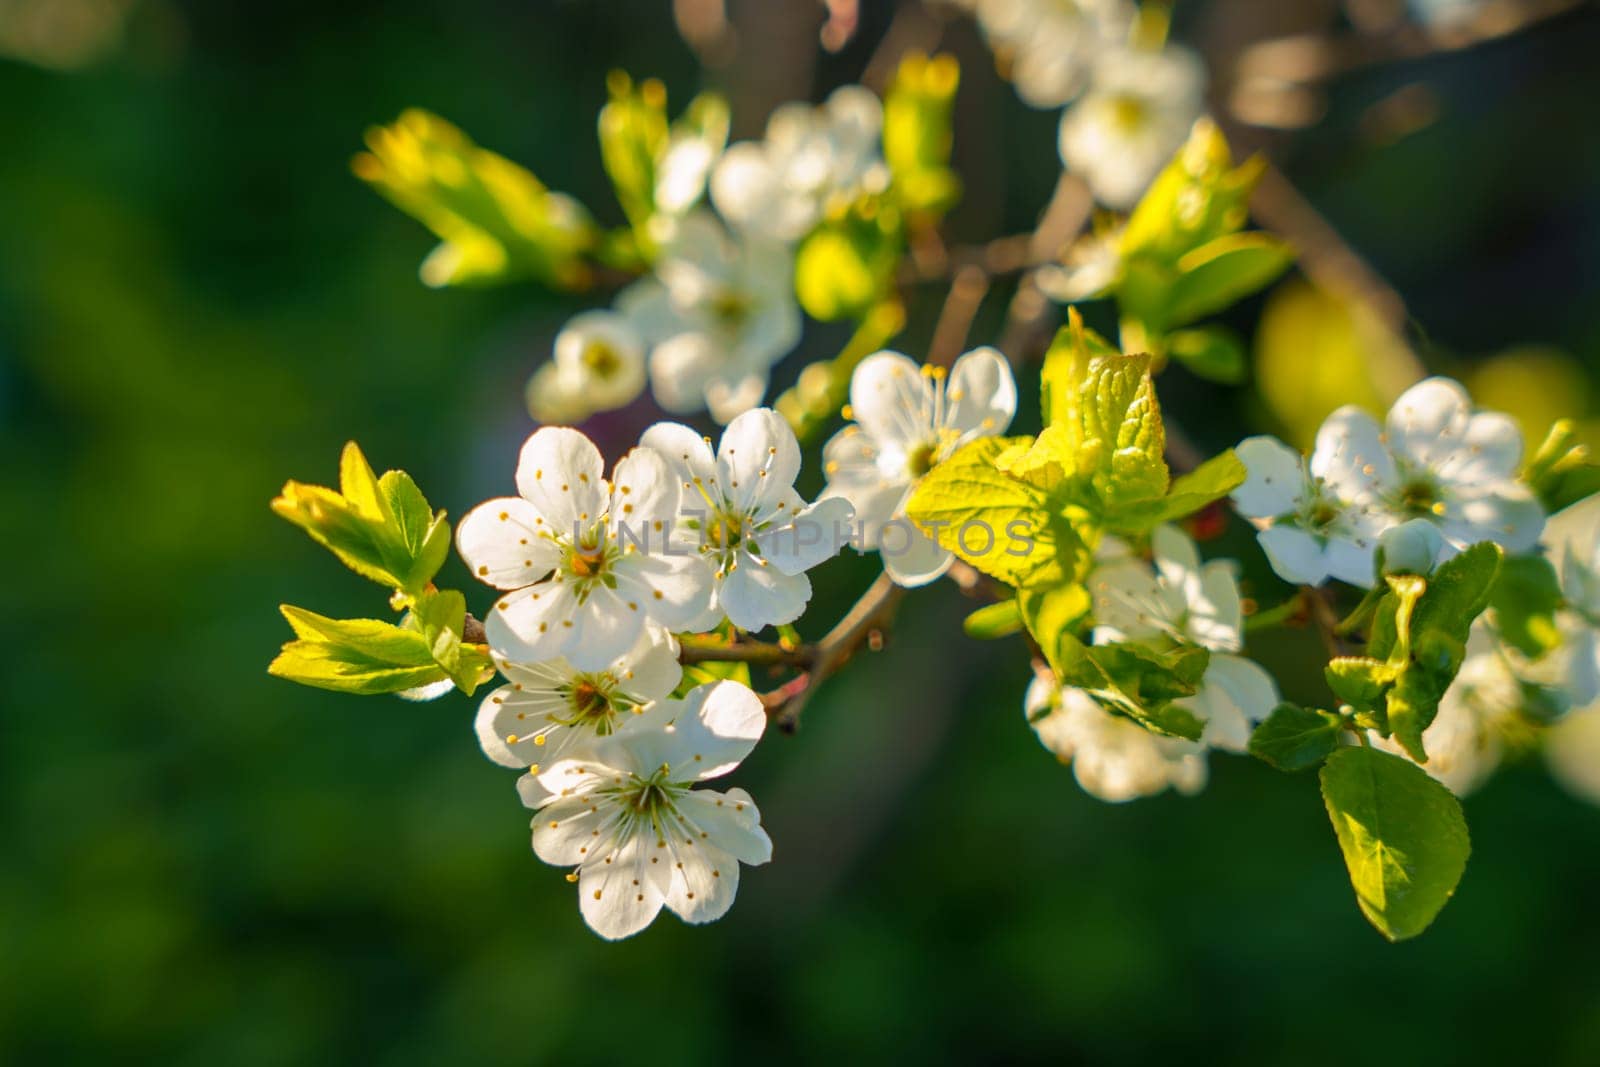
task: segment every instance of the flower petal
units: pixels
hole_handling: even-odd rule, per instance
[[[506,497],[489,500],[473,509],[459,523],[456,533],[457,548],[464,561],[478,579],[499,589],[518,589],[538,582],[559,564],[562,554],[549,537],[550,527],[534,505],[523,499]]]
[[[914,526],[904,514],[902,505],[889,523],[868,531],[868,535],[877,546],[886,572],[895,583],[907,589],[929,584],[947,572],[954,560],[954,556]]]
[[[788,575],[774,566],[754,565],[746,556],[723,579],[718,588],[718,603],[735,627],[754,633],[769,625],[784,625],[799,618],[811,596],[811,584],[804,574]]]
[[[1354,503],[1369,503],[1377,500],[1385,487],[1393,484],[1397,477],[1393,460],[1384,445],[1378,424],[1371,414],[1351,405],[1340,408],[1329,416],[1319,429],[1309,466],[1312,474],[1325,480],[1341,500]]]
[[[1258,533],[1258,540],[1274,571],[1286,581],[1295,584],[1320,585],[1328,578],[1328,571],[1322,546],[1314,536],[1294,526],[1277,525]]]
[[[710,568],[698,555],[670,554],[653,547],[650,553],[630,552],[615,564],[614,569],[618,584],[617,591],[623,598],[641,605],[641,610],[651,619],[676,632],[681,631],[702,617],[711,607],[714,583]]]
[[[760,824],[760,814],[748,793],[736,787],[723,793],[707,789],[694,789],[678,801],[680,814],[699,830],[708,834],[708,841],[740,862],[752,865],[761,865],[770,861],[772,849],[771,840]]]
[[[1418,465],[1433,468],[1447,460],[1452,453],[1463,447],[1469,423],[1471,404],[1465,389],[1458,382],[1442,377],[1432,377],[1412,386],[1396,400],[1387,417],[1388,443],[1394,452]]]
[[[777,499],[778,495],[791,490],[800,468],[801,459],[799,445],[793,430],[782,416],[770,408],[758,408],[744,412],[732,421],[722,435],[717,455],[719,469],[724,472],[727,482],[724,488],[742,508],[748,509],[767,497]]]
[[[882,351],[865,358],[853,372],[850,388],[851,415],[880,447],[891,444],[907,454],[915,447],[934,441],[935,436],[933,421],[933,389],[915,362],[898,352]]]
[[[1233,503],[1241,513],[1249,517],[1266,518],[1285,514],[1294,510],[1305,490],[1305,465],[1301,454],[1276,438],[1269,436],[1258,436],[1244,439],[1234,451],[1247,470],[1247,479],[1232,494]]]
[[[563,623],[567,633],[563,651],[574,667],[582,671],[591,672],[603,670],[628,651],[638,640],[645,624],[646,610],[637,599],[628,601],[606,586],[596,585],[589,590],[585,599],[571,614],[570,627]]]
[[[945,425],[972,437],[1003,434],[1009,426],[1015,414],[1017,403],[1017,391],[1010,365],[999,351],[990,347],[983,347],[968,352],[955,361],[949,376],[946,392]]]
[[[728,773],[747,757],[763,733],[766,725],[766,714],[759,697],[748,687],[733,681],[721,681],[695,687],[680,701],[664,701],[660,713],[672,717],[671,725],[665,728],[666,742],[660,753],[663,760],[671,765],[674,780],[704,780]]]
[[[580,910],[587,924],[602,937],[612,940],[628,937],[647,927],[659,913],[664,903],[664,892],[651,873],[649,859],[654,842],[636,834],[623,841],[618,849],[606,860],[586,863],[580,872],[579,887]]]
[[[525,663],[549,659],[561,653],[566,637],[562,622],[569,619],[576,605],[576,600],[568,582],[553,580],[511,592],[501,597],[485,621],[486,638],[492,649],[509,659]]]
[[[760,543],[763,556],[772,566],[789,575],[801,574],[837,554],[849,540],[855,509],[846,499],[830,498],[820,501],[796,515],[791,525],[762,533]]]
[[[597,447],[582,433],[566,427],[545,427],[531,435],[521,450],[516,478],[519,493],[530,502],[557,536],[570,537],[575,525],[586,525],[598,520],[605,512],[606,500],[603,482],[603,460]]]
[[[660,452],[648,447],[636,447],[618,463],[614,472],[609,513],[614,527],[620,532],[624,528],[634,535],[636,541],[643,541],[655,523],[669,524],[675,522],[679,515],[682,494],[679,479],[668,461]]]

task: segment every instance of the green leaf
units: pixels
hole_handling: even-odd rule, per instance
[[[1169,472],[1164,459],[1165,434],[1151,376],[1149,355],[1101,356],[1090,361],[1080,391],[1078,455],[1079,472],[1087,474],[1102,500],[1110,507],[1160,496],[1168,490]]]
[[[863,197],[843,210],[831,215],[812,231],[800,245],[795,258],[795,292],[806,313],[821,321],[834,321],[845,317],[860,319],[883,299],[891,286],[902,243],[901,213],[875,197]]]
[[[1292,773],[1309,769],[1319,764],[1338,748],[1343,723],[1338,715],[1323,710],[1303,708],[1289,703],[1279,705],[1252,733],[1248,745],[1250,753],[1279,770]]]
[[[1544,556],[1515,556],[1505,558],[1491,592],[1490,601],[1495,629],[1502,639],[1530,658],[1537,658],[1559,646],[1563,640],[1554,618],[1564,599],[1554,566]]]
[[[1192,471],[1174,480],[1165,496],[1127,506],[1106,517],[1109,526],[1116,532],[1126,534],[1140,534],[1164,523],[1181,519],[1226,496],[1244,482],[1249,472],[1231,449],[1203,463]]]
[[[673,699],[682,699],[691,690],[701,685],[726,680],[731,680],[747,687],[753,686],[749,663],[734,661],[707,661],[702,663],[685,664],[682,669],[682,676],[679,684],[672,694]]]
[[[1013,598],[976,609],[963,620],[963,630],[967,635],[976,639],[987,640],[1002,638],[1020,631],[1024,624],[1018,599]]]
[[[1438,702],[1461,667],[1471,622],[1486,608],[1499,568],[1503,550],[1491,542],[1474,544],[1437,567],[1427,579],[1412,575],[1390,575],[1386,579],[1391,591],[1378,603],[1368,641],[1368,652],[1394,670],[1394,681],[1386,696],[1385,727],[1419,763],[1428,760],[1421,736],[1436,716]]]
[[[443,243],[422,263],[422,279],[428,286],[489,284],[529,277],[559,288],[576,289],[588,286],[592,277],[585,256],[597,243],[598,232],[587,212],[572,198],[551,192],[528,170],[473,143],[459,128],[428,112],[412,108],[391,125],[369,129],[365,139],[369,150],[351,161],[354,173],[400,209],[428,227]]]
[[[1080,313],[1074,306],[1068,309],[1068,324],[1057,332],[1046,354],[1041,375],[1041,405],[1045,426],[1074,426],[1078,425],[1079,395],[1091,358],[1118,356],[1121,352],[1096,333],[1084,327]]]
[[[1264,160],[1255,156],[1235,168],[1227,141],[1214,123],[1204,119],[1195,124],[1186,143],[1152,183],[1130,217],[1123,239],[1123,254],[1171,266],[1187,252],[1221,236],[1241,230],[1247,220],[1246,204],[1265,167]]]
[[[942,546],[983,572],[1012,585],[1024,585],[1045,573],[1059,573],[1060,552],[1073,548],[1059,539],[1071,537],[1047,508],[1045,492],[998,469],[995,459],[1011,448],[1032,443],[1026,439],[990,437],[974,441],[937,466],[923,478],[907,504],[907,515]],[[962,529],[970,523],[985,528],[993,537],[974,535],[963,540]],[[1030,547],[1010,538],[1013,530],[1027,531],[1033,543]]]
[[[1554,513],[1600,491],[1600,466],[1590,461],[1590,452],[1587,446],[1578,441],[1574,422],[1568,418],[1554,423],[1543,442],[1525,467],[1522,478],[1538,495],[1547,512]]]
[[[1165,348],[1168,355],[1182,364],[1196,376],[1224,384],[1240,384],[1246,378],[1246,360],[1243,343],[1235,333],[1222,326],[1208,326],[1171,332],[1165,339]]]
[[[1106,710],[1138,722],[1153,733],[1196,741],[1203,734],[1204,723],[1187,709],[1172,702],[1196,693],[1209,661],[1209,650],[1194,646],[1179,646],[1163,653],[1138,644],[1085,645],[1066,630],[1059,633],[1052,666],[1063,685],[1081,688]]]
[[[959,82],[959,66],[954,57],[944,53],[930,57],[914,51],[905,55],[884,98],[882,139],[884,155],[892,180],[892,192],[908,212],[936,218],[958,201],[962,183],[949,166],[952,147],[952,115],[954,99]]]
[[[427,638],[420,632],[373,619],[335,620],[285,604],[280,609],[297,635],[297,640],[287,643],[268,669],[270,674],[309,686],[359,694],[395,693],[444,680],[447,672],[436,663]]]
[[[1342,657],[1331,660],[1325,669],[1325,676],[1328,686],[1342,703],[1360,711],[1370,711],[1382,709],[1388,691],[1400,673],[1399,669],[1379,660],[1363,657]]]
[[[1019,591],[1016,601],[1021,619],[1039,646],[1055,664],[1055,653],[1059,650],[1062,636],[1073,634],[1078,626],[1088,615],[1092,606],[1092,600],[1086,588],[1077,582],[1049,585],[1037,585]]]
[[[1179,276],[1172,288],[1165,318],[1167,326],[1180,326],[1222,310],[1269,284],[1293,263],[1294,254],[1285,242],[1265,232],[1247,232],[1221,236],[1183,255],[1178,261]]]
[[[378,478],[355,443],[349,442],[340,459],[340,491],[289,481],[271,506],[274,512],[301,528],[359,575],[416,598],[425,590],[448,556],[452,534],[444,512],[434,513],[408,474],[393,470]]]
[[[1418,767],[1400,757],[1368,747],[1346,747],[1331,754],[1320,774],[1323,795],[1360,907],[1370,922],[1391,942],[1413,937],[1426,929],[1453,894],[1466,867],[1471,842],[1457,798]]]
[[[477,686],[493,675],[493,666],[485,650],[463,643],[466,608],[463,595],[454,589],[432,592],[421,601],[415,613],[434,660],[448,675],[455,686],[470,697]]]

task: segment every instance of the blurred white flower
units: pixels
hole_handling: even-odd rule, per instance
[[[882,549],[885,534],[892,543],[882,556],[886,572],[901,586],[919,586],[935,580],[949,568],[953,556],[921,532],[906,517],[906,503],[922,477],[960,447],[977,438],[1005,433],[1015,413],[1018,394],[1009,365],[996,349],[982,347],[958,358],[947,377],[942,368],[920,366],[902,354],[887,351],[868,356],[853,371],[850,390],[850,415],[855,419],[825,445],[824,458],[828,484],[822,499],[841,498],[853,504],[866,549]],[[892,551],[903,540],[905,548]]]
[[[798,241],[816,224],[830,198],[852,199],[861,192],[880,192],[888,187],[889,174],[881,156],[882,105],[875,93],[857,84],[839,88],[819,108],[796,102],[782,105],[770,115],[764,140],[739,142],[726,149],[711,176],[711,202],[728,222],[745,231],[789,242]]]
[[[660,551],[678,516],[681,500],[680,483],[663,457],[647,448],[636,448],[617,464],[612,484],[603,480],[603,460],[596,446],[580,432],[567,428],[545,427],[531,436],[521,450],[516,477],[520,497],[492,499],[465,515],[455,532],[459,554],[480,580],[506,592],[484,622],[490,646],[503,657],[517,662],[537,662],[564,656],[581,671],[602,671],[635,646],[649,619],[677,632],[705,614],[712,592],[710,571],[700,559]],[[638,538],[657,537],[648,552],[619,534],[624,528]]]
[[[1443,549],[1443,535],[1434,524],[1422,519],[1411,519],[1385,530],[1379,537],[1378,551],[1382,556],[1383,574],[1410,574],[1427,576],[1431,572]]]
[[[705,560],[714,574],[716,595],[709,615],[699,628],[710,629],[723,614],[742,630],[754,632],[767,626],[791,623],[802,614],[813,590],[805,572],[835,554],[848,538],[853,511],[848,501],[831,499],[808,505],[793,488],[802,461],[798,441],[786,420],[769,408],[758,408],[738,416],[723,433],[715,456],[707,439],[685,425],[664,422],[654,425],[641,437],[642,444],[659,452],[671,465],[683,491],[681,534],[686,548]]]
[[[1600,805],[1600,704],[1576,711],[1556,723],[1546,735],[1544,753],[1553,776],[1572,793],[1593,804]]]
[[[1127,40],[1134,20],[1135,6],[1125,0],[967,0],[961,5],[973,9],[990,46],[1005,60],[1018,95],[1026,103],[1037,108],[1053,108],[1066,104],[1083,90],[1098,54]]]
[[[734,242],[709,212],[695,212],[684,219],[656,265],[655,276],[637,283],[624,294],[628,316],[650,346],[648,369],[655,399],[668,411],[685,415],[707,409],[723,424],[760,403],[766,391],[771,367],[791,351],[801,336],[801,318],[793,290],[793,252],[778,242],[747,235]]]
[[[664,905],[688,923],[705,923],[723,917],[736,897],[740,863],[759,865],[771,860],[771,844],[748,793],[737,789],[720,792],[693,788],[695,784],[730,772],[749,754],[765,728],[766,714],[758,697],[745,686],[726,681],[695,688],[682,700],[659,700],[622,734],[601,741],[587,758],[562,760],[518,783],[526,799],[538,810],[532,822],[533,851],[547,864],[574,867],[581,913],[590,927],[607,940],[627,937],[649,926]]]
[[[624,311],[592,310],[573,317],[556,337],[552,360],[539,368],[529,381],[527,396],[529,409],[535,418],[544,423],[577,423],[594,413],[623,407],[639,396],[646,383],[645,344],[638,330]]]
[[[1441,700],[1434,719],[1421,738],[1429,758],[1422,768],[1458,796],[1464,796],[1479,787],[1497,767],[1503,754],[1501,727],[1522,706],[1522,688],[1487,628],[1480,623],[1472,628],[1465,658],[1459,673]],[[1372,745],[1407,759],[1411,758],[1393,737],[1385,739],[1371,734]]]
[[[1107,712],[1081,689],[1059,687],[1047,670],[1037,673],[1025,696],[1025,714],[1042,744],[1062,762],[1071,764],[1076,780],[1085,791],[1103,801],[1117,803],[1159,793],[1170,787],[1189,795],[1202,791],[1207,779],[1205,747],[1200,743],[1156,735],[1130,720]]]
[[[1057,302],[1072,303],[1099,297],[1117,283],[1122,271],[1122,242],[1124,227],[1115,226],[1081,238],[1070,246],[1060,263],[1047,264],[1036,270],[1035,279],[1041,291]]]
[[[1203,112],[1204,68],[1196,54],[1181,46],[1169,45],[1159,51],[1119,48],[1103,50],[1096,58],[1092,83],[1086,94],[1063,113],[1059,134],[1059,152],[1068,171],[1083,178],[1099,201],[1113,208],[1130,209],[1185,141],[1191,127]]]
[[[1152,532],[1153,565],[1131,556],[1115,558],[1096,567],[1090,577],[1095,643],[1138,642],[1163,647],[1192,643],[1213,652],[1197,693],[1173,702],[1193,712],[1206,725],[1201,741],[1210,746],[1238,752],[1245,751],[1252,725],[1267,717],[1278,702],[1278,691],[1270,675],[1253,661],[1234,654],[1242,649],[1242,613],[1234,561],[1214,561],[1202,564],[1194,542],[1174,526],[1164,525]]]
[[[677,642],[666,630],[648,623],[634,646],[600,671],[580,671],[563,657],[532,663],[516,663],[496,653],[494,663],[509,683],[493,691],[481,704],[474,724],[484,754],[494,762],[539,774],[539,765],[587,754],[600,739],[624,731],[649,704],[669,696],[681,679]]]

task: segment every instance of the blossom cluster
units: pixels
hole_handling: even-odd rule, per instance
[[[771,115],[763,139],[723,146],[701,139],[672,146],[660,170],[651,234],[661,249],[649,273],[617,294],[610,309],[583,312],[568,322],[555,341],[553,359],[535,372],[527,390],[531,412],[544,423],[569,423],[631,403],[648,383],[658,404],[671,414],[688,415],[706,410],[723,425],[763,402],[772,367],[795,348],[801,337],[802,316],[794,290],[795,244],[816,225],[829,205],[886,189],[889,179],[881,148],[883,109],[878,96],[861,86],[847,86],[834,92],[823,105],[785,104]]]
[[[518,792],[534,815],[533,850],[544,862],[573,868],[584,918],[602,937],[623,938],[648,925],[664,906],[689,922],[708,922],[727,912],[738,886],[738,865],[766,863],[772,849],[749,795],[693,788],[738,766],[762,735],[767,716],[760,698],[745,684],[724,680],[687,688],[675,634],[709,632],[727,624],[749,632],[795,620],[811,597],[807,572],[834,548],[791,535],[797,523],[847,521],[852,509],[842,498],[807,504],[794,490],[801,452],[791,428],[771,410],[758,407],[732,420],[714,454],[708,441],[684,425],[660,422],[606,476],[599,448],[578,430],[556,426],[537,430],[521,449],[516,475],[517,496],[488,500],[466,515],[457,528],[457,549],[477,578],[502,592],[484,623],[494,665],[508,682],[484,699],[475,722],[481,746],[490,760],[523,770]],[[687,515],[695,535],[651,550],[625,530],[656,531],[669,538]]]

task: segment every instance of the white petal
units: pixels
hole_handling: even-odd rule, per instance
[[[1189,603],[1187,628],[1190,638],[1202,646],[1217,651],[1238,651],[1242,646],[1243,615],[1234,560],[1220,560],[1205,564],[1200,572],[1199,595]]]
[[[713,418],[719,423],[726,424],[759,404],[765,395],[769,378],[765,371],[750,371],[737,373],[726,373],[711,380],[706,387],[706,406]]]
[[[710,185],[712,202],[724,218],[737,225],[758,228],[774,226],[773,214],[779,194],[781,177],[771,166],[762,145],[751,142],[740,142],[730,146],[714,168]]]
[[[885,571],[896,584],[909,588],[919,587],[934,581],[948,571],[954,560],[954,555],[914,526],[900,509],[888,528],[871,531],[880,552]]]
[[[676,414],[688,414],[706,409],[706,392],[716,377],[724,371],[728,361],[727,349],[706,332],[693,331],[678,334],[659,343],[652,351],[649,358],[649,370],[653,395],[663,409]]]
[[[1328,578],[1328,572],[1322,545],[1310,534],[1296,527],[1285,525],[1277,525],[1258,533],[1258,540],[1275,572],[1286,581],[1295,584],[1320,585]]]
[[[799,618],[811,596],[811,584],[804,574],[787,575],[774,566],[752,565],[747,556],[723,579],[718,589],[718,604],[737,628],[754,633],[769,625],[784,625]]]
[[[717,464],[708,440],[698,432],[683,424],[672,422],[659,422],[648,428],[641,437],[640,445],[657,450],[666,458],[686,490],[693,491],[693,482],[696,477],[710,485],[717,485]]]
[[[1155,576],[1143,561],[1128,559],[1097,567],[1090,580],[1096,640],[1122,641],[1146,639],[1169,634],[1173,623],[1163,602],[1162,591]]]
[[[1276,438],[1268,436],[1256,436],[1243,440],[1234,451],[1247,470],[1247,479],[1232,494],[1233,501],[1239,512],[1249,517],[1268,518],[1294,511],[1305,488],[1304,460],[1301,454]]]
[[[1329,576],[1362,588],[1370,588],[1375,581],[1375,560],[1376,543],[1375,539],[1334,536],[1329,538],[1323,551],[1323,566]]]
[[[678,518],[682,496],[679,480],[669,462],[657,451],[648,447],[635,447],[618,464],[613,474],[611,500],[609,510],[611,520],[619,529],[625,526],[640,542],[656,522],[671,524]]]
[[[853,417],[879,445],[894,444],[905,452],[934,439],[932,386],[923,376],[918,365],[901,353],[885,351],[867,357],[856,367],[851,379],[850,396]]]
[[[484,699],[475,718],[474,727],[482,750],[486,757],[499,765],[514,768],[526,768],[529,762],[517,756],[506,742],[497,725],[503,703],[516,694],[511,686],[501,686]]]
[[[1465,389],[1458,383],[1447,378],[1433,377],[1414,385],[1399,397],[1388,414],[1387,427],[1390,447],[1398,454],[1426,467],[1434,467],[1463,446],[1468,424],[1471,405]]]
[[[761,865],[770,861],[772,848],[770,839],[760,824],[759,812],[747,792],[736,788],[723,793],[712,790],[695,789],[679,800],[679,812],[698,829],[708,834],[707,840],[740,862],[752,865]]]
[[[584,602],[573,610],[563,651],[572,664],[581,671],[591,672],[603,670],[628,651],[639,640],[647,616],[646,609],[636,600],[626,600],[611,589],[598,585],[590,589]]]
[[[590,416],[593,412],[582,391],[571,386],[559,366],[552,362],[540,365],[531,376],[525,391],[525,398],[530,414],[540,423],[548,425],[568,425],[581,422]]]
[[[1450,505],[1446,518],[1440,525],[1447,538],[1456,549],[1477,541],[1488,540],[1496,542],[1512,553],[1528,551],[1538,543],[1545,520],[1543,508],[1529,487],[1521,483],[1504,482],[1482,496],[1463,498]]]
[[[1237,752],[1246,751],[1252,726],[1269,715],[1278,702],[1278,693],[1272,677],[1262,668],[1251,660],[1227,654],[1214,654],[1209,662],[1200,690],[1195,697],[1176,702],[1194,707],[1206,721],[1203,739],[1210,746]]]
[[[664,904],[664,892],[651,873],[648,858],[655,841],[635,836],[628,839],[611,858],[612,862],[588,862],[580,871],[579,890],[580,911],[588,925],[603,938],[614,940],[630,936],[649,926]]]
[[[674,780],[704,780],[728,773],[747,757],[764,732],[767,717],[760,699],[749,687],[732,681],[723,681],[695,687],[680,701],[663,701],[662,713],[673,716],[661,758],[672,766]]]
[[[711,606],[714,584],[710,567],[698,555],[670,555],[654,549],[650,554],[631,552],[615,564],[619,595],[641,605],[641,610],[651,619],[676,632],[681,631],[703,616]]]
[[[724,488],[745,509],[761,498],[791,490],[799,471],[801,459],[799,445],[793,430],[782,416],[770,408],[757,408],[738,415],[722,434],[717,453],[719,467],[726,472],[728,483]]]
[[[582,433],[566,427],[546,427],[535,432],[522,447],[516,477],[519,493],[535,506],[539,514],[558,536],[570,537],[575,524],[585,526],[601,518],[607,508],[603,481],[603,460],[597,447]]]
[[[1003,434],[1009,426],[1016,412],[1017,392],[1010,366],[1003,355],[993,348],[983,347],[966,353],[957,360],[951,369],[946,392],[946,424],[960,431],[978,436]]]
[[[786,574],[800,574],[833,557],[849,541],[855,508],[845,499],[831,498],[822,500],[800,512],[789,526],[761,534],[760,544],[763,556],[770,564]]]
[[[518,498],[497,498],[473,508],[459,523],[456,533],[457,548],[465,563],[479,580],[500,589],[518,589],[539,581],[560,563],[561,552],[547,536],[550,528],[533,504]]]
[[[642,702],[665,699],[679,684],[682,674],[677,642],[665,628],[655,624],[647,624],[634,648],[616,662],[612,670],[618,681],[619,690]]]
[[[638,331],[624,314],[609,310],[593,310],[573,316],[557,336],[554,345],[554,363],[560,369],[564,383],[593,411],[611,410],[625,405],[638,396],[645,386],[645,345]],[[603,366],[596,366],[593,357],[597,349],[607,358]]]
[[[733,904],[738,889],[739,865],[737,859],[705,840],[696,840],[691,836],[692,845],[678,839],[670,839],[668,849],[673,863],[671,887],[666,894],[666,906],[686,922],[697,924],[712,922],[724,916]],[[697,834],[703,832],[690,829],[690,833]]]
[[[587,862],[596,855],[607,854],[612,847],[615,830],[615,813],[609,805],[597,804],[590,795],[578,795],[556,799],[539,810],[532,819],[532,847],[541,861],[556,866],[574,866]]]
[[[501,597],[485,621],[487,639],[492,649],[508,658],[521,662],[535,662],[551,658],[562,653],[566,637],[562,622],[571,618],[576,602],[569,583],[562,581],[549,581],[508,593]]]
[[[1376,500],[1386,486],[1392,485],[1397,478],[1394,463],[1382,441],[1378,424],[1369,414],[1354,406],[1345,406],[1331,414],[1319,429],[1310,465],[1312,475],[1324,479],[1340,499],[1348,502],[1365,503]]]
[[[1461,447],[1441,464],[1437,472],[1455,484],[1487,485],[1514,479],[1520,466],[1523,452],[1522,435],[1517,423],[1508,416],[1497,413],[1483,413],[1470,417]]]

